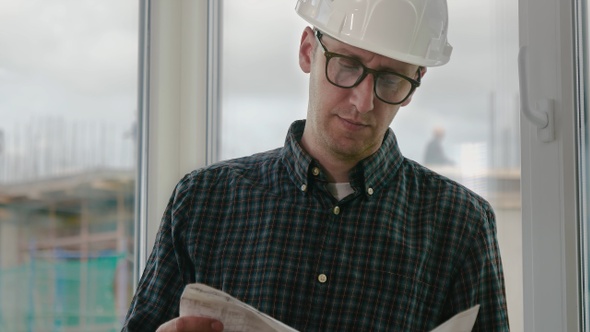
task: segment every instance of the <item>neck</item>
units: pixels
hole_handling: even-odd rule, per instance
[[[322,166],[326,172],[329,181],[336,183],[342,183],[349,182],[349,175],[350,171],[356,164],[356,162],[352,163],[345,163],[338,160],[334,160],[330,158],[321,158],[314,157]]]
[[[327,177],[330,182],[339,183],[349,182],[349,171],[360,161],[355,159],[348,159],[342,156],[339,156],[332,153],[326,153],[315,148],[316,145],[310,144],[303,134],[300,144],[314,159],[318,161],[326,173]]]

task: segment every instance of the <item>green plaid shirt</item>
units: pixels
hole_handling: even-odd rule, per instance
[[[455,314],[476,304],[481,305],[474,331],[509,331],[502,268],[496,236],[494,213],[487,202],[466,188],[401,156],[394,133],[389,130],[379,151],[361,162],[351,171],[350,178],[354,193],[338,202],[326,189],[327,179],[321,167],[299,145],[305,122],[297,121],[291,126],[283,148],[239,159],[222,162],[188,174],[177,185],[164,215],[154,248],[128,313],[123,331],[154,331],[160,324],[177,316],[179,299],[185,285],[197,281],[222,290],[301,331],[428,331]]]

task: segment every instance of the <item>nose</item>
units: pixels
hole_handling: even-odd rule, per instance
[[[373,110],[374,106],[374,86],[375,82],[373,74],[368,74],[359,84],[351,89],[350,101],[356,108],[360,113],[365,113]]]

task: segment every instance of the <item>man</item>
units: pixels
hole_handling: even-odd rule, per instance
[[[465,188],[403,157],[389,126],[401,106],[408,105],[428,66],[442,65],[448,61],[451,49],[446,40],[447,17],[445,0],[299,0],[295,10],[315,27],[304,29],[300,44],[299,61],[301,69],[310,76],[307,120],[292,123],[283,148],[247,157],[223,162],[189,173],[177,185],[163,218],[154,248],[130,308],[124,330],[135,331],[222,331],[223,322],[201,317],[177,317],[180,296],[186,284],[198,282],[220,289],[301,331],[428,331],[457,313],[479,303],[481,309],[473,331],[507,331],[508,327],[502,270],[496,238],[494,214],[488,203]]]
[[[431,139],[428,143],[425,150],[424,164],[428,166],[437,166],[452,165],[455,163],[446,156],[442,145],[442,141],[445,135],[445,131],[443,127],[435,127],[433,130],[433,135]]]

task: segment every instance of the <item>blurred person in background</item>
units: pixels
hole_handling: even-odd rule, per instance
[[[424,160],[424,164],[430,166],[437,166],[454,165],[454,161],[447,157],[444,151],[442,144],[445,135],[445,131],[443,127],[435,127],[432,132],[433,134],[431,139],[426,146]]]

